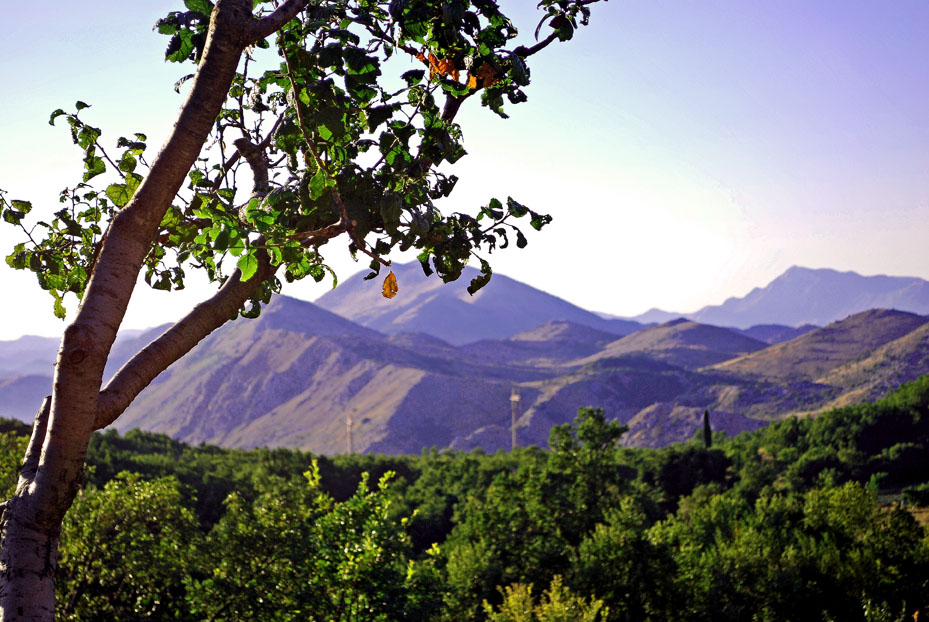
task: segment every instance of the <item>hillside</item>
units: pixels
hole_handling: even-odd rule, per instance
[[[646,355],[650,358],[688,369],[694,369],[728,360],[741,355],[760,350],[766,347],[765,343],[734,331],[723,328],[701,324],[680,318],[658,326],[646,328],[612,342],[599,352],[586,358],[578,360],[576,364],[583,365],[597,360],[639,353]]]
[[[929,370],[929,318],[901,311],[872,309],[820,328],[769,323],[744,329],[723,328],[681,318],[624,335],[616,333],[632,325],[595,316],[568,303],[498,275],[497,288],[462,300],[435,279],[426,281],[417,265],[397,266],[403,296],[386,302],[371,282],[345,283],[328,299],[348,307],[372,324],[387,323],[386,334],[311,304],[279,295],[255,321],[239,320],[222,327],[150,385],[115,425],[121,430],[140,427],[194,443],[207,442],[242,448],[261,446],[300,448],[329,455],[347,451],[349,420],[354,452],[417,453],[424,447],[504,449],[510,446],[510,396],[514,386],[520,390],[517,443],[545,446],[551,426],[569,422],[580,406],[604,407],[609,417],[631,426],[624,443],[653,447],[689,438],[699,427],[703,410],[709,408],[716,426],[729,432],[755,428],[772,419],[870,399]],[[0,373],[0,413],[28,421],[51,386],[55,340],[29,338],[0,344],[0,360],[9,369],[38,369],[41,373]],[[474,326],[513,330],[504,337],[469,340],[441,314],[442,304],[470,314]],[[164,329],[120,336],[105,373],[111,374],[137,350]],[[457,334],[455,343],[426,330],[432,325]],[[523,325],[540,316],[545,320],[531,326]],[[581,319],[557,319],[556,313]],[[416,331],[390,332],[408,326]]]
[[[714,369],[735,375],[787,380],[815,380],[825,375],[833,369],[856,359],[876,348],[904,336],[929,321],[927,317],[899,311],[877,309],[856,314],[822,328],[814,330],[792,340],[716,365]]]
[[[929,374],[929,321],[911,332],[875,350],[868,356],[833,369],[830,373],[819,379],[819,382],[842,387],[846,391],[825,407],[836,407],[861,402],[874,400],[890,391],[923,375]]]
[[[426,444],[446,445],[479,427],[498,403],[507,406],[511,383],[539,377],[536,371],[467,360],[434,339],[411,336],[393,340],[305,302],[279,297],[256,321],[238,321],[216,332],[143,392],[117,424],[119,430],[139,426],[191,442],[207,441],[233,447],[278,446],[301,448],[323,453],[338,453],[346,448],[346,418],[353,417],[353,441],[357,450],[378,450],[390,453],[417,452]]]

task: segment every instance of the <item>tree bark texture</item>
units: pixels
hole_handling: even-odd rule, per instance
[[[231,317],[264,279],[274,273],[265,256],[258,273],[245,283],[235,274],[214,297],[198,306],[188,316],[139,353],[116,376],[105,391],[100,391],[104,366],[126,310],[146,254],[164,216],[199,155],[225,99],[245,47],[273,33],[306,6],[308,0],[287,0],[272,14],[259,20],[252,15],[252,0],[219,0],[214,8],[206,44],[190,94],[183,105],[172,132],[130,203],[114,218],[76,316],[64,335],[58,354],[52,393],[37,415],[15,495],[4,506],[0,519],[0,620],[52,621],[54,617],[54,576],[61,523],[81,483],[87,448],[92,432],[113,422],[152,379]]]

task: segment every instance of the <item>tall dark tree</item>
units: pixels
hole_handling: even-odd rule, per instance
[[[712,430],[710,424],[709,414],[708,409],[705,409],[703,416],[703,436],[704,446],[708,449],[712,447]]]

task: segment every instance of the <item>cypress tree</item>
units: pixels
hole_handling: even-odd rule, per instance
[[[705,409],[703,416],[703,438],[705,446],[708,450],[712,445],[712,431],[710,426],[708,409]]]

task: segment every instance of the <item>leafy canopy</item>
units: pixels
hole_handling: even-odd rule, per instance
[[[439,204],[453,192],[458,179],[448,168],[466,154],[456,114],[465,101],[479,95],[482,106],[505,118],[504,105],[525,102],[531,73],[526,59],[555,41],[566,41],[589,19],[592,0],[542,0],[538,5],[543,14],[532,46],[514,45],[518,30],[494,0],[316,0],[272,37],[248,48],[214,126],[213,135],[188,175],[189,182],[166,212],[145,261],[145,279],[154,289],[183,289],[188,265],[204,269],[212,281],[223,282],[233,264],[244,281],[254,277],[265,256],[287,282],[311,277],[320,282],[329,271],[322,249],[333,237],[346,233],[350,252],[368,255],[373,278],[392,250],[416,250],[425,274],[436,272],[445,282],[456,279],[473,257],[482,268],[468,288],[472,294],[488,282],[493,272],[485,256],[513,241],[522,249],[528,241],[516,222],[523,218],[537,231],[552,220],[512,199],[491,199],[474,214],[442,211]],[[53,295],[55,314],[64,317],[63,294],[83,294],[112,217],[129,203],[148,171],[146,135],[119,138],[109,152],[101,142],[102,131],[80,117],[89,104],[78,101],[73,112],[54,110],[49,123],[64,119],[84,157],[81,181],[60,193],[61,208],[49,219],[26,225],[32,204],[0,195],[2,220],[21,229],[26,238],[6,259],[10,267],[34,271],[41,287]],[[185,10],[170,12],[154,28],[170,38],[164,58],[175,63],[197,63],[203,53],[213,4],[210,0],[185,0]],[[273,274],[257,287],[246,315],[256,315],[282,282]],[[258,15],[273,10],[274,1],[255,0]],[[179,90],[192,73],[174,85]]]

